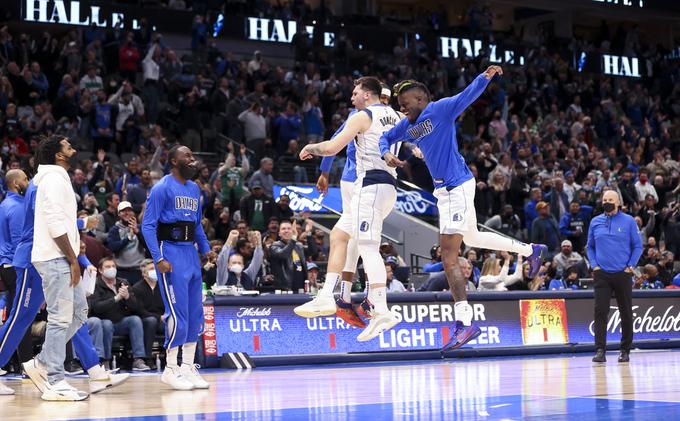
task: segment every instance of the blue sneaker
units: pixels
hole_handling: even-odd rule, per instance
[[[532,249],[533,251],[531,255],[526,258],[529,264],[529,269],[528,278],[534,278],[538,273],[542,264],[542,258],[544,253],[547,253],[548,250],[546,245],[540,244],[531,244]]]
[[[371,319],[373,314],[373,306],[370,302],[366,296],[357,308],[357,311],[358,315],[359,315],[365,319]]]
[[[456,349],[461,347],[465,344],[479,336],[481,333],[481,329],[478,327],[472,324],[469,326],[464,326],[461,321],[456,321],[455,329],[453,334],[451,338],[443,348],[442,351],[445,351],[449,349]]]
[[[336,316],[341,318],[344,321],[350,325],[359,328],[365,328],[366,324],[359,316],[355,310],[351,302],[349,303],[345,302],[340,296],[336,300]]]

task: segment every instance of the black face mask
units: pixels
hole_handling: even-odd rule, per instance
[[[191,180],[195,175],[197,171],[196,167],[192,165],[186,164],[181,164],[179,167],[179,171],[181,176],[186,180]]]
[[[75,153],[70,157],[65,157],[67,156],[62,154],[64,158],[68,163],[70,168],[75,168],[78,164],[78,159],[76,154]]]
[[[608,213],[610,213],[614,211],[615,207],[616,206],[612,203],[604,203],[603,206],[603,210]]]

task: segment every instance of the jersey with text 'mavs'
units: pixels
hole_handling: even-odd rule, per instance
[[[407,118],[402,119],[392,130],[384,135],[381,141],[386,140],[389,146],[399,140],[413,143],[421,149],[426,163],[432,177],[435,188],[446,187],[457,187],[474,177],[458,150],[455,126],[455,119],[482,94],[489,82],[481,73],[465,90],[457,95],[429,103],[415,122],[411,124]],[[381,153],[385,154],[387,145],[381,145]]]
[[[156,184],[152,188],[148,197],[142,225],[142,231],[149,250],[155,262],[161,257],[157,239],[157,223],[171,224],[177,222],[195,222],[195,239],[200,251],[205,254],[209,249],[209,245],[201,224],[202,212],[200,201],[200,189],[194,181],[186,181],[186,184],[182,184],[171,175],[166,175]]]

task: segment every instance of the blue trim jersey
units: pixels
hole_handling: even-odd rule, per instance
[[[22,218],[23,222],[21,228],[21,237],[15,251],[12,265],[17,268],[27,268],[31,266],[31,254],[33,245],[34,231],[34,222],[36,199],[37,191],[37,187],[32,180],[29,184],[24,197],[24,207],[22,211]]]
[[[356,149],[355,140],[353,140],[347,145],[346,154],[347,158],[343,170],[341,180],[354,183],[357,179],[356,168]],[[322,157],[323,158],[320,165],[321,172],[329,173],[336,155]],[[332,139],[336,137],[344,128],[346,122],[344,122],[336,131],[331,138]],[[357,109],[352,109],[349,114],[348,118],[357,112]]]
[[[149,251],[155,263],[161,259],[162,255],[157,237],[158,222],[168,224],[179,222],[195,222],[195,239],[200,253],[204,255],[210,251],[209,244],[201,223],[202,216],[201,195],[200,189],[195,182],[188,180],[185,184],[181,184],[172,174],[163,177],[157,184],[153,186],[148,197],[142,223],[142,232]],[[169,245],[174,243],[168,241]]]
[[[0,264],[11,264],[15,251],[16,247],[20,241],[24,216],[24,207],[25,197],[17,193],[10,191],[0,205]]]
[[[380,140],[380,152],[382,157],[390,150],[390,146],[400,141],[411,142],[421,149],[426,163],[432,177],[435,188],[448,187],[457,187],[474,177],[458,150],[455,126],[455,119],[484,92],[489,82],[481,73],[464,91],[452,97],[444,98],[438,101],[429,103],[413,125],[404,117],[396,126],[382,136]]]

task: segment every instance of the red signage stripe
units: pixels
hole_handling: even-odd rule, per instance
[[[336,340],[335,333],[329,333],[330,349],[335,349],[336,347]]]
[[[449,327],[442,327],[442,339],[443,341],[442,345],[446,345],[450,339],[451,338],[450,331]]]
[[[254,335],[253,338],[253,346],[254,352],[259,352],[261,349],[260,340],[260,336],[258,335]]]
[[[547,328],[543,328],[543,332],[544,342],[548,342],[548,330]]]

